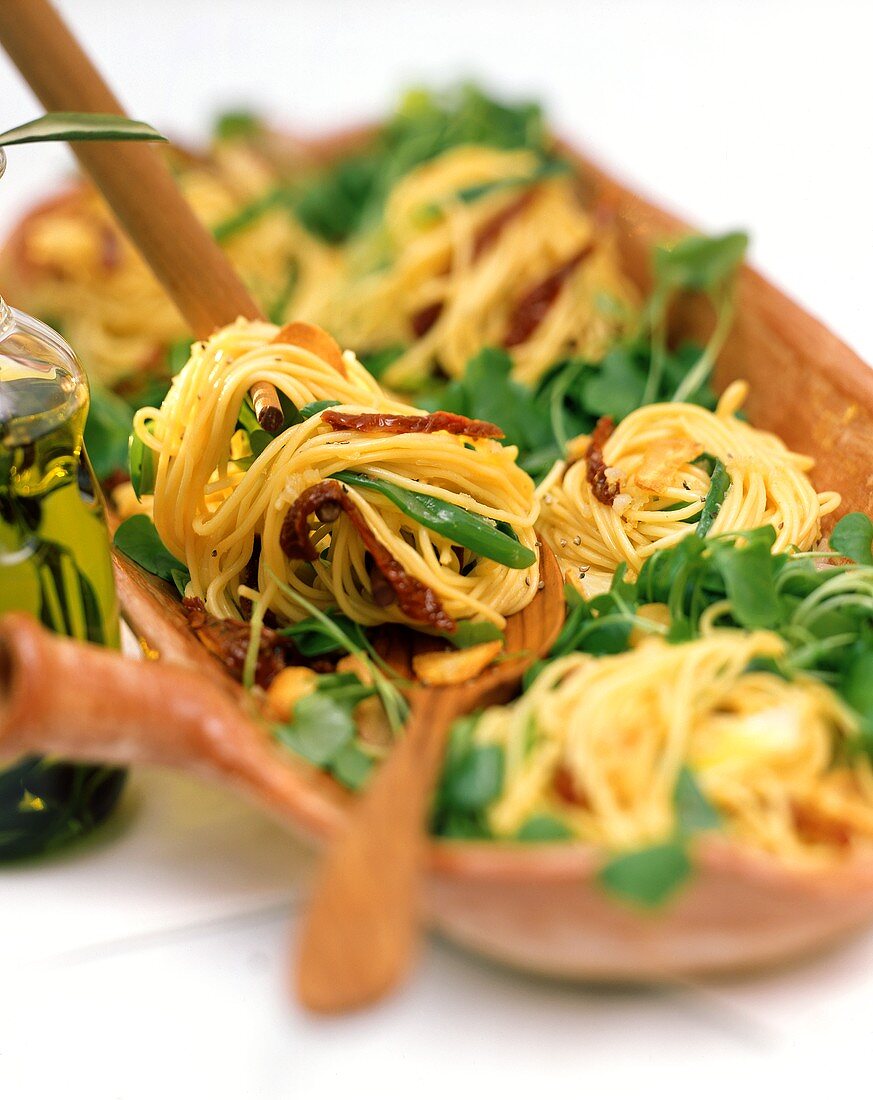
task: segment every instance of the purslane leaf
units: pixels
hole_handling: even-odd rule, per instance
[[[829,540],[831,548],[841,556],[863,565],[873,565],[873,521],[863,513],[855,512],[842,517],[836,524]]]
[[[743,261],[749,242],[747,233],[735,231],[718,237],[691,235],[683,238],[671,246],[661,246],[656,249],[654,257],[655,279],[668,288],[696,291],[713,291],[732,279]]]
[[[684,766],[680,771],[674,793],[674,802],[678,831],[684,837],[698,832],[717,828],[721,822],[720,816],[701,790],[691,770]]]
[[[531,843],[542,843],[560,841],[571,839],[573,835],[572,831],[561,821],[557,818],[546,814],[537,814],[528,819],[520,828],[516,834],[515,840]]]
[[[664,904],[690,876],[692,867],[683,843],[669,842],[652,846],[615,857],[602,868],[598,876],[601,884],[608,892],[625,901],[646,908],[653,908]]]
[[[325,767],[336,757],[339,752],[353,741],[355,734],[355,724],[349,709],[339,703],[327,693],[315,692],[298,700],[294,708],[293,722],[274,725],[275,735],[282,744],[319,767]]]

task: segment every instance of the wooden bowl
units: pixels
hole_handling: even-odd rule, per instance
[[[851,860],[822,872],[793,868],[718,838],[701,839],[695,853],[696,875],[672,903],[655,913],[636,912],[604,895],[595,878],[602,854],[586,846],[433,841],[428,853],[427,906],[434,927],[465,946],[508,965],[555,976],[604,980],[660,979],[745,969],[779,962],[823,946],[873,918],[873,861]],[[741,376],[750,382],[749,417],[756,426],[776,432],[792,447],[816,458],[813,482],[842,493],[844,510],[873,511],[873,479],[870,475],[869,447],[873,434],[873,373],[846,345],[756,272],[748,268],[742,273],[737,320],[719,363],[718,386]],[[120,597],[133,629],[166,659],[196,667],[212,680],[224,680],[224,674],[192,637],[173,592],[122,558],[116,562]],[[592,199],[616,216],[625,270],[644,289],[648,281],[648,257],[653,244],[682,234],[689,227],[624,186],[580,154],[565,146],[590,187]],[[341,826],[351,800],[345,790],[300,766],[310,781],[303,796],[289,808],[292,827],[318,844],[326,842]],[[700,335],[712,321],[701,303],[692,303],[676,318],[677,335]],[[333,151],[362,136],[358,131],[324,143]]]

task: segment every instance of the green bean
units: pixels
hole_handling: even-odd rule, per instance
[[[515,569],[528,568],[536,562],[536,553],[520,543],[514,531],[505,524],[503,531],[487,519],[456,505],[425,494],[406,490],[386,481],[352,471],[344,471],[333,475],[335,479],[359,489],[375,491],[382,494],[411,519],[447,538],[453,543],[469,550],[478,555]]]
[[[713,525],[717,517],[726,495],[731,485],[731,479],[722,461],[714,456],[704,453],[695,460],[695,464],[705,465],[709,466],[710,486],[705,499],[700,519],[697,525],[696,532],[699,537],[705,537]]]

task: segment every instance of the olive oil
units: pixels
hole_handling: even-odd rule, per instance
[[[78,639],[117,648],[120,640],[118,610],[101,495],[81,442],[88,406],[87,384],[70,349],[53,331],[32,319],[5,308],[0,299],[0,614],[16,609],[30,612],[49,629]],[[67,764],[51,759],[17,761],[0,774],[0,860],[52,849],[90,830],[110,813],[122,789],[125,774],[115,769]]]

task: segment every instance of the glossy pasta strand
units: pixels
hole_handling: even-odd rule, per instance
[[[334,606],[364,625],[407,620],[397,606],[380,607],[371,597],[364,548],[343,514],[332,524],[314,524],[311,537],[319,555],[314,562],[289,560],[280,547],[281,523],[303,490],[345,471],[355,471],[447,502],[491,524],[507,524],[533,564],[515,569],[453,547],[449,539],[414,522],[380,492],[348,486],[344,487],[370,531],[410,575],[432,590],[453,619],[480,617],[502,626],[505,616],[523,608],[535,593],[538,579],[533,528],[539,511],[532,482],[515,464],[515,451],[490,438],[470,438],[447,431],[405,433],[335,429],[317,413],[288,427],[255,456],[250,453],[247,434],[238,432],[238,420],[249,389],[257,379],[269,379],[296,409],[324,400],[338,402],[333,411],[351,414],[417,414],[414,410],[388,396],[349,352],[333,366],[310,348],[277,341],[277,326],[240,320],[192,349],[192,358],[176,379],[161,409],[140,410],[134,425],[138,435],[158,456],[153,505],[155,524],[164,543],[191,570],[190,595],[202,598],[211,614],[240,618],[239,586],[259,539],[256,590],[263,592],[272,577],[282,583],[271,588],[270,609],[286,620],[299,620],[306,615],[280,588],[284,585],[322,608]]]
[[[808,457],[793,453],[776,436],[754,428],[736,416],[747,390],[744,383],[733,383],[724,393],[715,412],[687,403],[663,403],[644,406],[631,413],[618,426],[602,447],[608,473],[619,486],[612,506],[595,499],[583,456],[588,438],[582,437],[571,444],[571,453],[580,460],[557,464],[537,489],[542,505],[541,534],[556,554],[570,583],[589,596],[606,589],[618,565],[624,564],[633,578],[649,556],[696,531],[713,478],[701,458],[710,455],[722,462],[729,484],[707,533],[714,535],[771,524],[776,530],[773,552],[810,549],[821,536],[821,519],[839,505],[838,493],[817,493],[806,474],[813,463]]]

